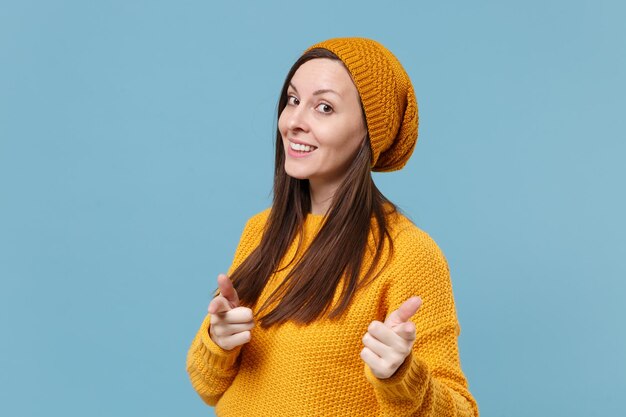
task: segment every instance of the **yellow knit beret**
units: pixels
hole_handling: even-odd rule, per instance
[[[371,39],[350,37],[351,38],[335,38],[317,43],[309,47],[305,52],[315,48],[322,48],[330,51],[337,55],[347,68],[358,90],[365,112],[372,153],[371,170],[381,172],[399,170],[405,165],[413,152],[418,137],[418,108],[412,84],[406,72],[396,57],[380,43]]]

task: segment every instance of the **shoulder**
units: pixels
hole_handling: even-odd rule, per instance
[[[247,220],[247,224],[255,225],[259,224],[264,225],[268,218],[271,211],[271,207],[269,207],[253,215]]]
[[[431,271],[435,270],[448,271],[448,265],[442,250],[430,234],[418,226],[402,213],[396,213],[390,220],[392,227],[392,237],[394,253],[393,259],[396,266],[405,267],[414,270],[418,269],[423,271],[427,270]]]
[[[248,218],[244,227],[243,234],[254,235],[262,233],[270,213],[272,207],[269,207],[255,214]]]
[[[390,222],[392,229],[392,236],[394,244],[401,247],[407,246],[413,250],[417,249],[428,252],[441,252],[441,250],[436,242],[428,232],[418,226],[403,213],[396,213],[391,217]]]
[[[240,255],[242,254],[246,256],[254,250],[258,246],[261,241],[265,224],[270,211],[269,207],[268,209],[259,212],[248,218],[241,233],[235,259],[237,264],[241,262]]]

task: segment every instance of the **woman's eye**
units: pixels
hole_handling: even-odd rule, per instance
[[[331,106],[327,104],[323,103],[321,103],[317,108],[323,113],[328,114],[332,112],[333,110]]]
[[[291,95],[289,96],[288,97],[288,104],[292,104],[296,105],[299,104],[299,101],[297,97]]]

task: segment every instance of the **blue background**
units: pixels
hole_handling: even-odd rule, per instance
[[[462,331],[460,342],[462,364],[483,416],[601,416],[622,414],[626,377],[626,283],[625,199],[626,11],[622,1],[431,2],[291,2],[127,1],[1,1],[0,5],[0,416],[205,416],[213,414],[192,389],[185,370],[186,351],[204,315],[219,272],[227,271],[246,218],[270,205],[276,101],[289,65],[312,43],[335,36],[366,36],[382,42],[399,58],[414,82],[420,113],[420,135],[414,154],[404,170],[374,176],[379,187],[437,241],[449,261]]]

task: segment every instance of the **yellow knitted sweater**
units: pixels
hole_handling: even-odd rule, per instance
[[[391,262],[372,284],[357,291],[344,315],[339,320],[319,319],[308,326],[290,322],[264,330],[258,323],[252,330],[250,342],[227,351],[215,344],[209,336],[210,314],[206,316],[188,351],[186,365],[193,387],[206,403],[215,407],[216,414],[221,417],[296,416],[478,416],[477,405],[467,387],[467,382],[460,366],[457,339],[460,330],[456,314],[447,262],[435,242],[402,214],[390,216],[391,232],[394,243],[394,254]],[[384,321],[387,316],[413,295],[419,295],[424,303],[411,319],[416,325],[417,337],[410,355],[390,378],[378,379],[359,356],[363,347],[362,338],[372,320]],[[258,246],[269,213],[267,209],[249,219],[242,234],[229,274]],[[307,248],[323,222],[325,216],[309,214],[304,225],[302,249]],[[261,306],[289,271],[284,270],[273,275],[262,293],[257,306]],[[285,263],[303,253],[297,251],[298,241],[296,237],[284,258]],[[340,284],[335,294],[334,304],[341,298]],[[366,251],[370,261],[372,254]]]

